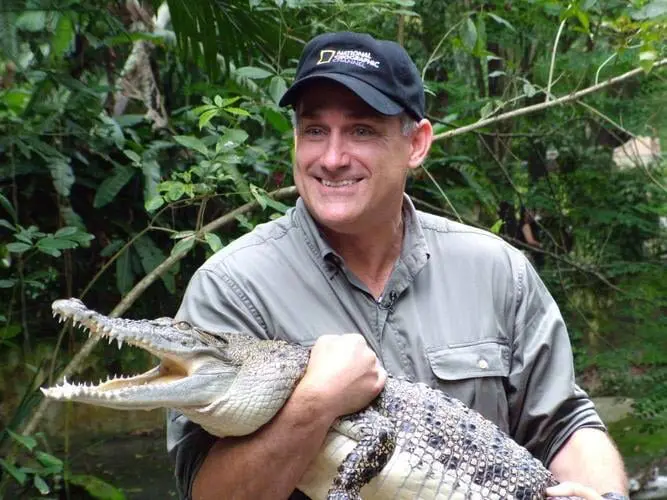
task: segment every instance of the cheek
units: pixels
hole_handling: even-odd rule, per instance
[[[303,170],[309,166],[314,163],[318,156],[317,153],[316,148],[312,147],[312,145],[307,145],[302,143],[295,149],[294,160],[295,166],[295,170]]]

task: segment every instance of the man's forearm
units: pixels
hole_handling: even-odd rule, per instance
[[[590,486],[601,494],[611,491],[628,495],[628,482],[622,459],[610,438],[602,430],[591,428],[582,428],[575,432],[557,454],[552,461],[549,468],[559,481],[573,481]]]
[[[237,500],[254,499],[285,499],[292,493],[297,483],[321,447],[333,418],[326,416],[318,416],[303,400],[292,398],[286,404],[278,415],[268,424],[250,436],[221,439],[211,448],[194,481],[192,495],[193,500],[204,500],[224,498]]]

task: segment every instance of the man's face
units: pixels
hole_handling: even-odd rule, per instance
[[[390,222],[399,217],[407,170],[418,165],[410,163],[413,150],[412,135],[407,136],[402,133],[399,117],[379,114],[353,93],[339,84],[326,82],[315,82],[304,91],[296,107],[297,119],[294,179],[299,192],[310,212],[321,225],[335,232],[350,234],[366,231],[375,225]]]

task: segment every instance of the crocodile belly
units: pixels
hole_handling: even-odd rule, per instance
[[[447,499],[457,500],[498,499],[511,499],[511,495],[500,495],[467,481],[465,476],[454,470],[448,470],[439,462],[426,463],[413,454],[398,449],[379,475],[361,489],[361,497],[365,500],[424,500]],[[323,447],[302,478],[298,487],[313,500],[326,500],[328,491],[337,472],[338,466],[355,447],[356,441],[333,430],[327,436]]]

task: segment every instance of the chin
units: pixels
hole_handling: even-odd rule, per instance
[[[361,214],[356,210],[331,210],[330,207],[323,209],[320,207],[316,207],[313,209],[309,209],[314,219],[322,226],[332,231],[340,233],[347,233],[354,232],[354,229],[359,226],[360,216]]]

